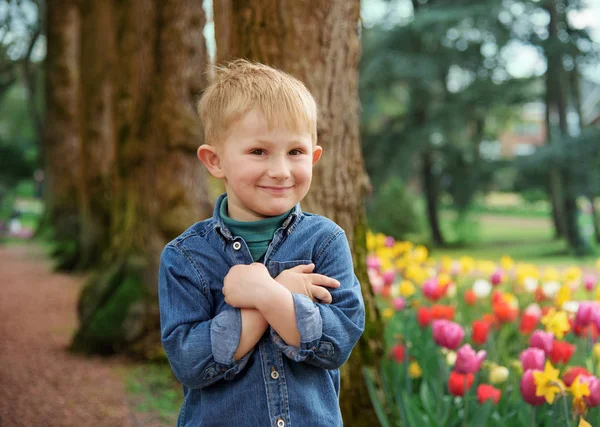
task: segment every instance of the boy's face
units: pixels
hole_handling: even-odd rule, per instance
[[[313,144],[310,132],[300,133],[291,132],[284,127],[277,127],[269,130],[263,113],[255,109],[245,114],[229,131],[225,139],[217,146],[202,145],[198,150],[198,156],[213,175],[224,180],[228,198],[228,213],[231,218],[242,221],[253,221],[283,214],[289,210],[305,197],[309,189],[312,177],[312,168],[321,156],[322,148]]]

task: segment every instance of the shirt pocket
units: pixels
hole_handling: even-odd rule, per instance
[[[273,278],[277,277],[280,273],[288,269],[301,265],[308,265],[314,262],[311,260],[295,260],[291,261],[268,261],[267,267],[270,274]]]

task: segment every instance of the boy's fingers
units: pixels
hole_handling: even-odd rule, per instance
[[[312,295],[313,297],[317,299],[322,303],[329,304],[332,302],[332,298],[330,293],[324,288],[319,286],[314,286],[313,284]]]
[[[299,265],[289,269],[300,273],[310,273],[314,270],[315,266],[312,262],[311,264]]]
[[[338,288],[341,284],[336,279],[330,278],[326,276],[314,273],[316,274],[310,274],[310,279],[312,284],[322,286],[330,287],[334,288]]]

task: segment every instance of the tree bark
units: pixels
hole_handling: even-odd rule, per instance
[[[378,424],[372,408],[362,373],[362,366],[374,366],[381,352],[382,326],[364,264],[366,225],[364,198],[369,186],[359,145],[358,63],[360,52],[358,33],[360,5],[358,0],[335,0],[324,2],[316,0],[300,2],[292,0],[233,0],[230,33],[231,40],[230,57],[240,57],[274,66],[291,74],[303,81],[315,97],[320,111],[318,143],[324,147],[324,155],[314,171],[312,188],[303,203],[305,210],[325,215],[339,224],[346,232],[354,257],[356,274],[360,280],[367,310],[365,334],[353,352],[350,361],[341,369],[341,409],[346,424],[352,426],[370,426]]]
[[[438,183],[433,171],[433,152],[428,147],[422,154],[421,176],[421,180],[426,199],[427,215],[430,226],[432,240],[436,246],[443,246],[445,243],[441,230],[438,216],[439,210],[439,192]]]
[[[103,256],[109,266],[102,275],[88,284],[80,300],[80,327],[71,348],[99,352],[127,351],[148,357],[162,356],[156,281],[161,252],[165,244],[195,222],[210,216],[212,209],[206,193],[205,172],[196,161],[195,150],[202,141],[202,132],[195,111],[196,98],[205,84],[203,71],[207,61],[205,44],[202,32],[205,21],[202,3],[185,0],[132,0],[115,4],[117,59],[114,69],[118,72],[115,89],[115,166],[112,170],[110,244]]]
[[[80,140],[77,110],[78,106],[80,77],[79,72],[80,42],[80,14],[75,1],[62,1],[58,7],[57,3],[49,2],[47,16],[46,94],[45,98],[46,122],[44,141],[45,185],[46,189],[44,193],[46,210],[43,223],[52,225],[54,230],[54,238],[61,253],[70,251],[66,249],[77,240],[79,225],[77,198],[77,190]],[[70,260],[58,266],[69,268]]]
[[[94,0],[80,0],[83,31],[80,35],[82,48],[80,64],[82,88],[79,107],[81,130],[80,175],[78,189],[79,210],[81,226],[79,237],[78,267],[83,269],[100,263],[100,257],[108,242],[110,219],[110,205],[112,190],[110,182],[115,155],[114,90],[113,84],[116,75],[115,14],[113,0],[98,1]]]

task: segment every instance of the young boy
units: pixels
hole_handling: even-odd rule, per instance
[[[177,426],[278,426],[342,426],[339,404],[339,368],[348,358],[364,327],[364,307],[347,240],[342,229],[324,217],[302,212],[299,203],[309,191],[313,166],[321,156],[322,148],[316,145],[317,111],[314,99],[302,83],[291,76],[267,66],[238,60],[219,70],[215,81],[205,92],[198,107],[205,130],[205,144],[198,148],[198,157],[212,175],[224,181],[226,193],[217,200],[212,218],[195,224],[166,246],[161,257],[159,288],[162,342],[173,371],[183,385],[184,400]]]

